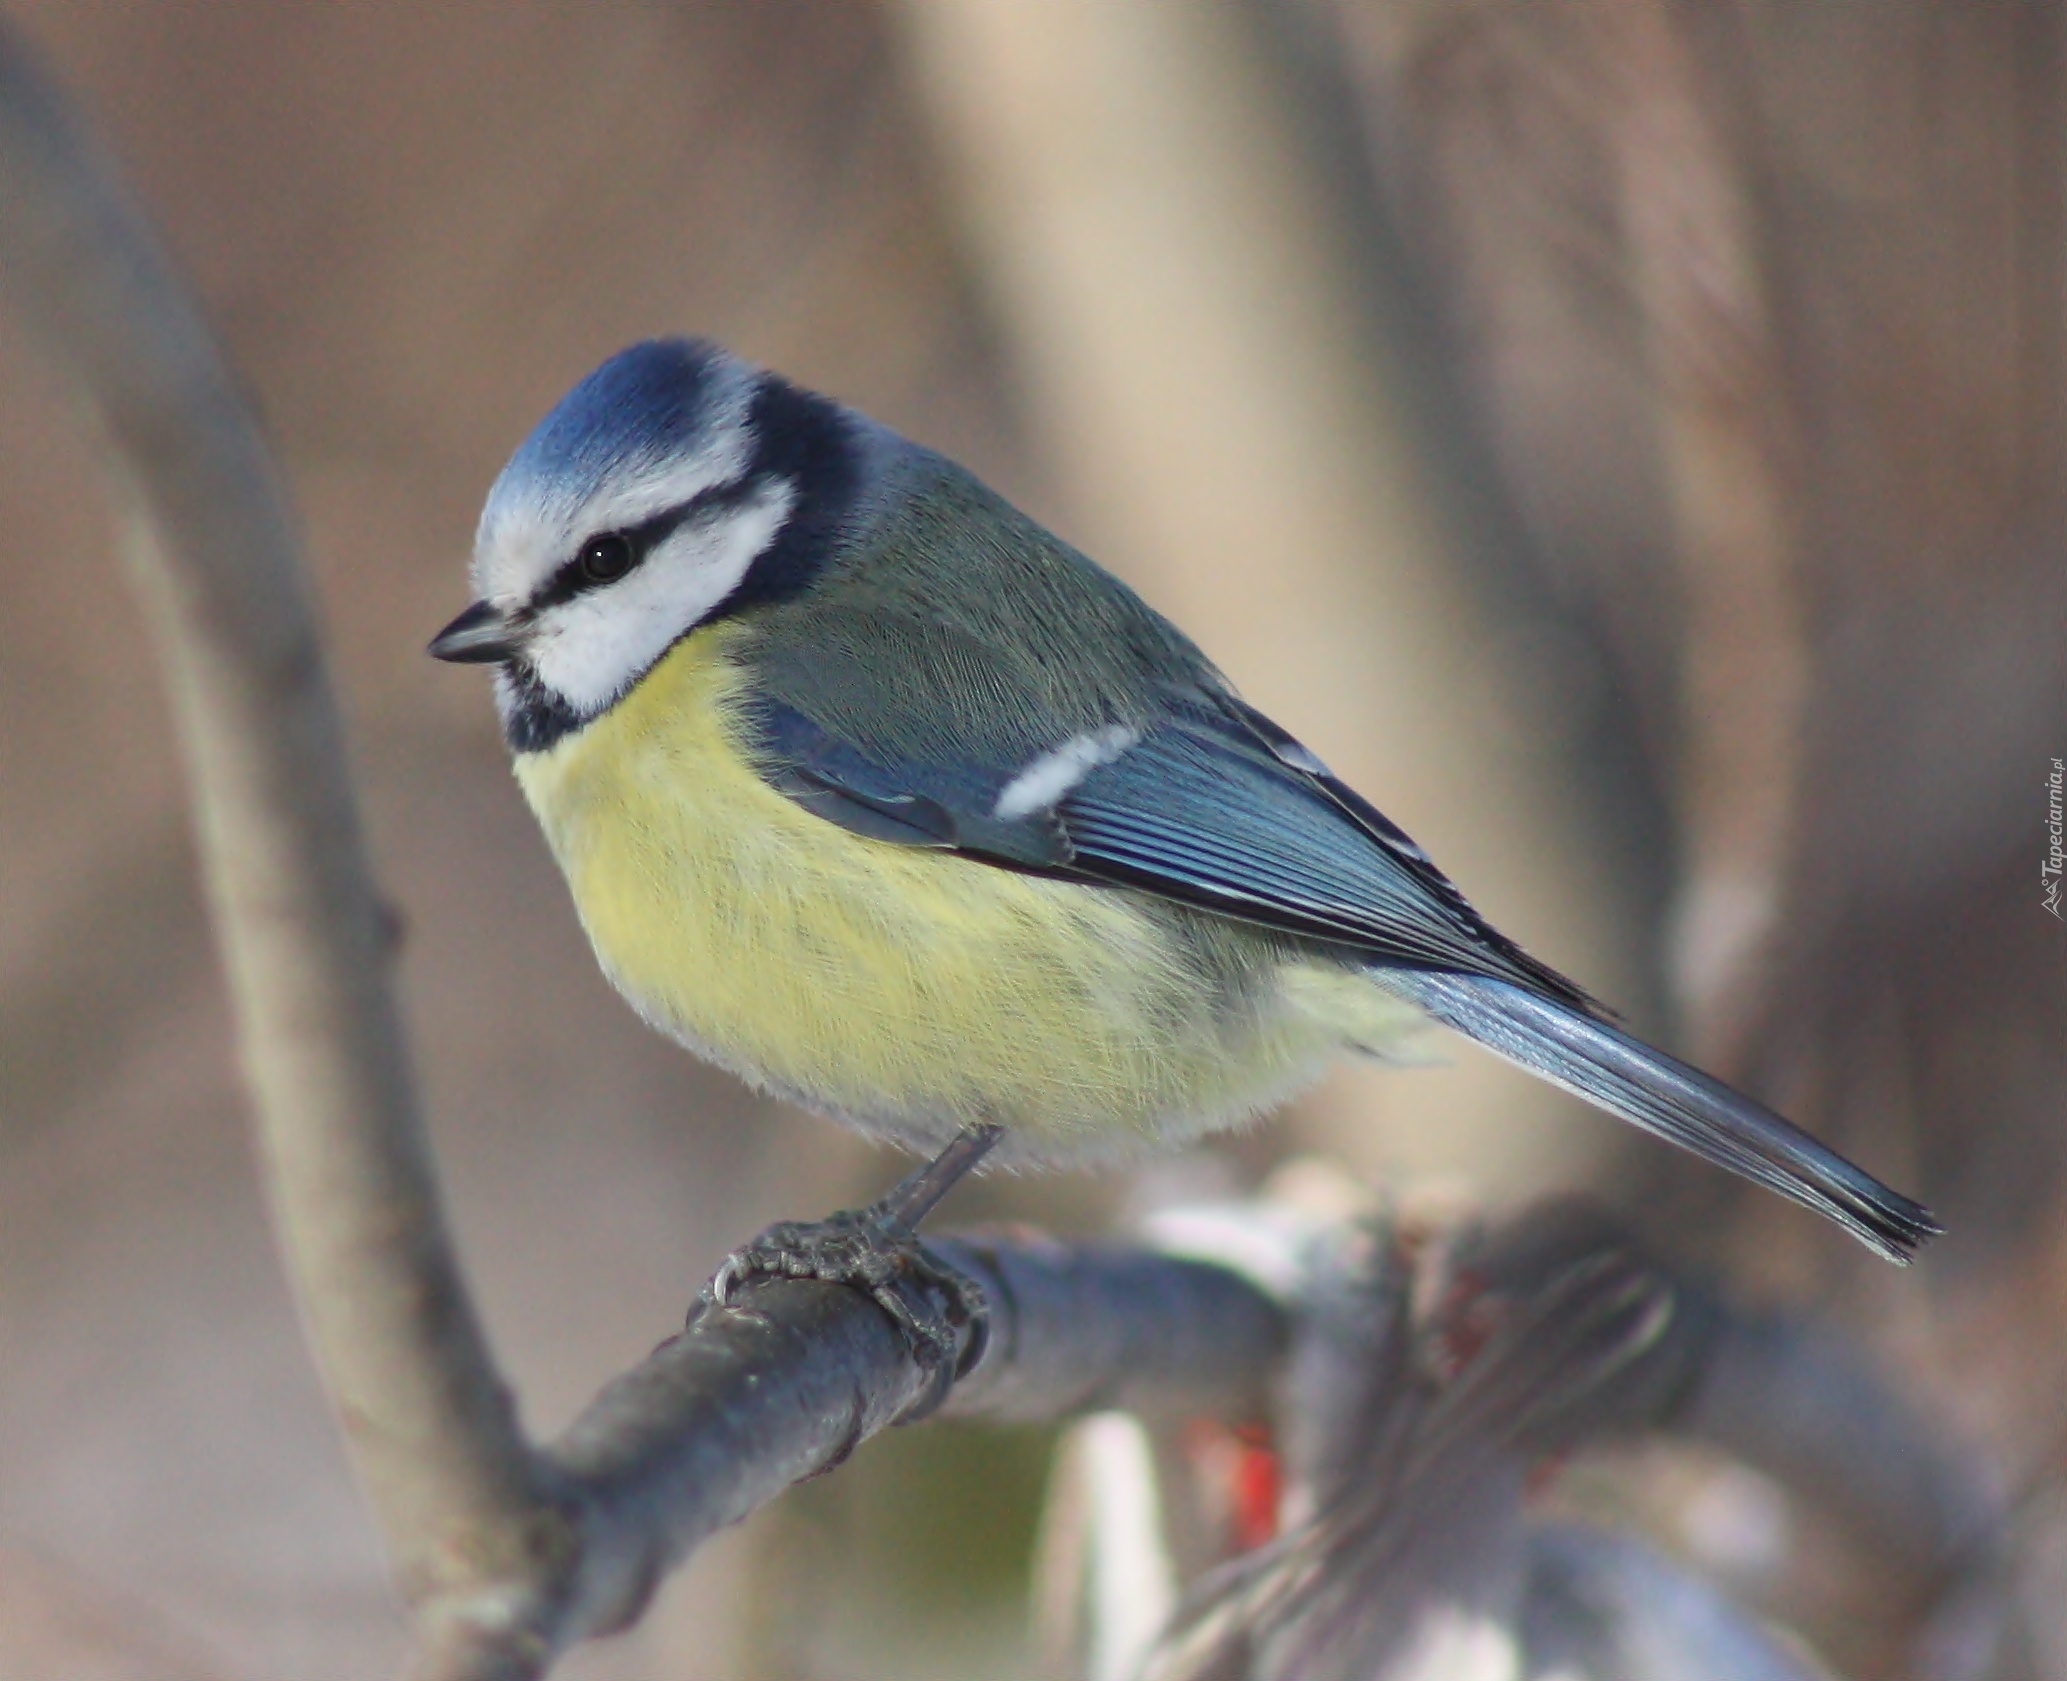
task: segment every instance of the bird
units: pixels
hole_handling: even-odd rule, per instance
[[[486,496],[471,561],[473,600],[429,645],[437,659],[493,666],[494,699],[515,770],[606,976],[649,1024],[750,1083],[929,1157],[877,1224],[910,1227],[975,1163],[1058,1168],[1106,1163],[1236,1126],[1282,1102],[1344,1053],[1397,1058],[1431,1020],[1639,1127],[1823,1215],[1898,1264],[1940,1230],[1931,1215],[1760,1103],[1634,1036],[1586,992],[1488,924],[1421,848],[1286,730],[1249,704],[1191,640],[1119,580],[946,457],[704,339],[663,337],[619,351],[572,388],[515,451]],[[791,1262],[762,1249],[750,1266],[779,1273]]]

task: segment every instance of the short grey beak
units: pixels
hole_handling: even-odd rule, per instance
[[[518,647],[509,620],[489,602],[476,602],[451,621],[430,643],[427,651],[433,658],[454,663],[503,663],[515,657]]]

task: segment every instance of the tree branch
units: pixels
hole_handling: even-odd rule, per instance
[[[193,793],[211,904],[226,967],[276,1226],[291,1261],[306,1324],[354,1455],[412,1596],[497,1568],[501,1550],[553,1548],[554,1516],[465,1293],[446,1232],[398,1015],[389,989],[382,915],[372,885],[293,518],[264,444],[206,326],[101,149],[10,26],[0,21],[0,267],[14,302],[54,352],[99,428],[119,498],[127,559],[159,646]]]
[[[707,1308],[637,1368],[613,1381],[546,1455],[556,1487],[580,1517],[580,1543],[567,1571],[483,1593],[448,1618],[418,1673],[425,1681],[493,1681],[540,1672],[524,1665],[577,1640],[625,1626],[639,1611],[659,1578],[713,1534],[771,1500],[794,1482],[826,1472],[915,1403],[932,1383],[886,1315],[857,1290],[814,1283],[763,1280],[746,1285],[732,1308]],[[1111,1406],[1252,1418],[1264,1414],[1267,1381],[1289,1336],[1284,1312],[1259,1289],[1219,1266],[1121,1247],[1069,1247],[1037,1238],[941,1240],[934,1251],[982,1287],[991,1305],[988,1347],[980,1365],[954,1389],[946,1410],[956,1415],[1042,1420]]]

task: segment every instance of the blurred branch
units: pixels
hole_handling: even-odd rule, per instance
[[[1887,1568],[1899,1570],[1927,1588],[1941,1587],[1949,1576],[1996,1569],[2006,1541],[2005,1490],[1967,1459],[1949,1451],[1922,1417],[1844,1340],[1817,1323],[1781,1314],[1728,1313],[1714,1304],[1714,1347],[1679,1421],[1684,1433],[1713,1443],[1825,1509]]]
[[[1312,1247],[1298,1294],[1295,1351],[1280,1426],[1293,1518],[1277,1541],[1238,1556],[1196,1583],[1146,1671],[1158,1681],[1418,1681],[1466,1673],[1806,1681],[1823,1670],[1786,1649],[1713,1588],[1635,1540],[1532,1516],[1526,1493],[1571,1452],[1643,1434],[1715,1442],[1844,1518],[1874,1564],[1916,1574],[1943,1614],[1923,1630],[1921,1675],[1976,1681],[2010,1616],[2001,1495],[1826,1323],[1744,1313],[1650,1256],[1619,1224],[1585,1203],[1552,1201],[1485,1228],[1466,1223],[1432,1243],[1388,1243],[1382,1229],[1339,1228]],[[1128,1608],[1096,1601],[1077,1616],[1088,1634]],[[1119,1530],[1078,1540],[1079,1552],[1144,1544]],[[1106,1573],[1128,1582],[1154,1573],[1138,1558]]]
[[[293,520],[267,451],[206,327],[100,148],[9,26],[0,25],[0,260],[13,298],[56,353],[106,441],[131,571],[160,647],[195,801],[210,898],[226,966],[274,1212],[324,1377],[412,1598],[505,1565],[503,1552],[553,1551],[564,1544],[470,1306],[448,1241],[387,968],[386,933],[369,872]]]
[[[1522,1495],[1545,1461],[1586,1445],[1668,1423],[1712,1343],[1707,1316],[1686,1312],[1675,1282],[1611,1221],[1580,1205],[1552,1203],[1484,1232],[1468,1226],[1422,1254],[1383,1242],[1339,1243],[1319,1273],[1296,1364],[1301,1395],[1329,1397],[1325,1407],[1303,1406],[1305,1430],[1288,1441],[1290,1466],[1309,1516],[1278,1540],[1209,1577],[1174,1624],[1152,1673],[1160,1681],[1355,1681],[1475,1673],[1469,1653],[1511,1648],[1516,1661],[1543,1633],[1532,1612]]]
[[[1755,984],[1793,861],[1809,663],[1791,464],[1800,447],[1792,429],[1793,400],[1771,307],[1758,219],[1680,14],[1663,0],[1632,0],[1591,20],[1616,96],[1605,132],[1620,186],[1618,203],[1657,396],[1657,420],[1688,616],[1682,700],[1686,764],[1681,792],[1687,878],[1673,936],[1674,980],[1698,1056],[1728,1070],[1740,1059],[1754,1004]]]

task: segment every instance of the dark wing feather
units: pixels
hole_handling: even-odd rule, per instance
[[[1205,696],[1179,709],[1117,760],[1092,772],[1057,808],[1079,875],[1141,887],[1263,925],[1335,942],[1393,964],[1512,980],[1588,1013],[1598,1009],[1581,990],[1491,928],[1409,838],[1333,776],[1297,742],[1252,710]]]
[[[988,766],[974,760],[887,763],[854,747],[797,708],[765,696],[748,704],[751,755],[770,784],[811,811],[856,833],[901,844],[959,850],[993,861],[1033,869],[1066,867],[1072,852],[1053,813],[1035,813],[1019,820],[1001,821],[989,815],[1013,773],[1011,766]]]

